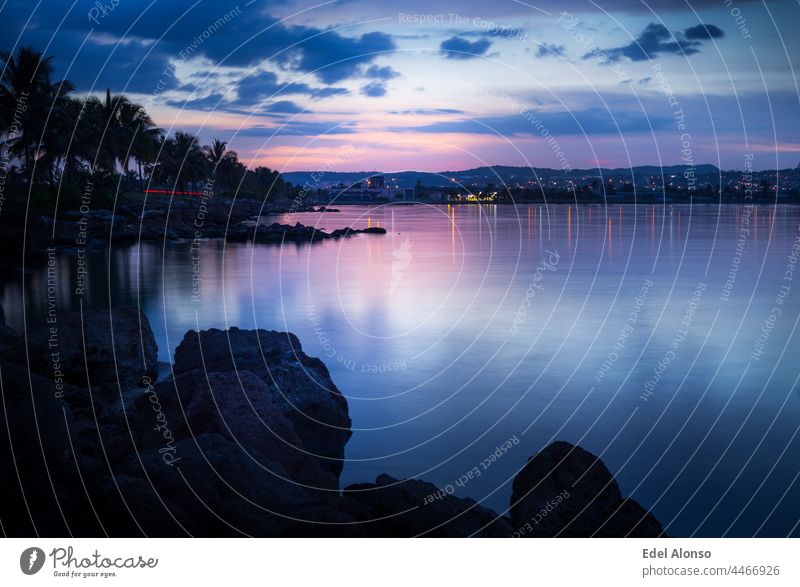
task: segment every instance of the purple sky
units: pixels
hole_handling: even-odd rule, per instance
[[[59,75],[73,80],[80,92],[123,92],[146,104],[161,128],[195,131],[206,141],[216,137],[229,141],[247,163],[261,163],[280,170],[449,170],[496,164],[547,167],[623,167],[633,164],[711,163],[724,168],[742,168],[748,152],[754,154],[755,168],[795,167],[800,161],[800,129],[795,58],[800,58],[800,41],[796,32],[800,6],[796,2],[704,1],[597,2],[601,9],[579,0],[529,2],[437,1],[370,2],[359,0],[318,3],[275,1],[221,0],[193,2],[118,0],[62,2],[10,0],[0,10],[4,51],[26,44],[55,57]]]

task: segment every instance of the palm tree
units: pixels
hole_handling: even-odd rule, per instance
[[[195,136],[178,130],[173,137],[166,139],[161,147],[158,160],[158,175],[161,181],[172,183],[174,188],[185,191],[189,182],[196,183],[207,176],[208,161]]]
[[[124,173],[128,174],[131,159],[136,159],[139,173],[140,181],[142,177],[142,166],[143,160],[150,161],[157,151],[153,149],[157,146],[153,138],[162,131],[155,128],[153,121],[142,105],[131,102],[123,96],[117,96],[116,101],[116,123],[117,147],[119,151],[117,155]]]
[[[236,190],[240,183],[246,172],[246,167],[238,160],[238,154],[234,151],[227,149],[227,143],[218,139],[214,139],[211,145],[204,147],[204,151],[208,160],[212,167],[212,172],[217,189],[221,191],[232,190]]]
[[[239,159],[235,151],[231,151],[227,149],[227,143],[218,139],[213,139],[212,144],[203,148],[205,154],[210,163],[214,166],[215,171],[223,160]]]
[[[9,129],[17,121],[23,136],[15,138],[12,153],[23,158],[25,172],[31,173],[35,162],[44,148],[43,142],[47,124],[53,110],[58,106],[58,102],[75,89],[69,80],[52,81],[54,70],[51,57],[46,57],[30,48],[20,48],[16,57],[8,53],[0,53],[0,58],[6,63],[0,79],[0,109],[4,114],[0,120],[0,133],[7,137]]]
[[[154,127],[149,127],[135,133],[133,140],[131,154],[137,163],[139,180],[141,189],[144,190],[144,183],[145,179],[144,170],[151,168],[157,161],[163,135],[161,129]]]

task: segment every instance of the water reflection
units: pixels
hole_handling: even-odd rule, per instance
[[[187,329],[237,326],[290,330],[300,338],[305,351],[326,361],[335,382],[348,397],[355,431],[348,447],[343,483],[366,481],[383,471],[398,477],[419,476],[445,486],[473,467],[514,433],[522,440],[517,450],[458,492],[502,510],[511,490],[506,482],[533,452],[557,437],[581,444],[601,456],[617,472],[625,493],[648,503],[673,535],[796,534],[800,488],[794,482],[799,454],[800,397],[796,389],[800,345],[795,341],[800,295],[792,292],[783,301],[762,356],[755,362],[750,357],[782,283],[800,220],[796,207],[753,208],[752,215],[739,206],[344,206],[341,213],[296,214],[274,220],[311,224],[327,229],[374,226],[389,227],[387,236],[362,235],[313,245],[257,246],[203,241],[199,254],[200,282],[194,282],[190,243],[118,247],[89,255],[85,307],[138,303],[148,315],[166,361]],[[43,268],[11,277],[1,287],[9,325],[21,331],[23,289],[28,313],[46,312],[46,274]],[[58,309],[77,309],[77,263],[72,253],[57,256]],[[698,282],[707,286],[688,329],[681,327]],[[737,239],[746,221],[762,230],[749,236],[737,262]],[[735,262],[736,278],[725,302],[721,295]],[[646,401],[641,396],[657,369],[658,383]],[[666,370],[659,367],[668,351],[674,352]],[[639,307],[643,283],[653,283]],[[635,323],[619,338],[637,307]],[[673,349],[677,331],[687,331]],[[542,270],[543,259],[559,260]]]

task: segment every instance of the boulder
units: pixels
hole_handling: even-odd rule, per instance
[[[179,440],[201,434],[217,433],[239,446],[242,453],[240,458],[248,458],[258,463],[264,457],[280,465],[292,480],[304,485],[338,489],[338,477],[321,468],[318,460],[308,455],[302,448],[302,442],[296,435],[293,424],[278,408],[271,397],[269,386],[251,372],[241,370],[218,373],[209,373],[208,378],[197,385],[186,408],[186,418],[176,423],[175,437]]]
[[[559,440],[532,456],[514,480],[511,501],[511,522],[516,536],[531,537],[659,537],[664,535],[664,530],[654,516],[633,500],[622,496],[618,483],[600,459],[582,448]]]
[[[320,467],[338,479],[343,464],[344,448],[352,433],[347,401],[334,384],[324,363],[305,354],[296,336],[290,333],[262,330],[246,330],[232,328],[226,331],[215,329],[188,332],[175,351],[173,372],[176,378],[193,371],[204,373],[249,370],[267,385],[270,399],[281,413],[292,422],[295,433],[302,443],[302,448],[317,459]]]
[[[106,394],[110,394],[112,399],[119,393],[118,380],[123,389],[140,385],[143,376],[156,377],[157,347],[148,319],[136,307],[123,307],[115,310],[85,310],[81,322],[81,313],[74,311],[60,311],[55,313],[55,323],[39,322],[31,327],[27,337],[27,352],[32,370],[48,377],[53,377],[55,362],[63,374],[64,381],[82,387],[89,383],[106,393],[94,393],[94,400],[102,402]],[[51,327],[57,328],[56,345],[51,344]],[[89,378],[87,382],[87,364]]]
[[[15,361],[19,342],[17,333],[12,329],[6,325],[3,307],[0,304],[0,361]]]
[[[511,528],[507,519],[501,517],[492,510],[479,505],[473,499],[456,497],[447,494],[431,483],[418,480],[397,480],[386,474],[380,474],[374,484],[354,484],[345,488],[343,496],[360,504],[364,508],[361,519],[364,526],[372,535],[392,537],[511,537]]]
[[[145,478],[152,489],[134,495],[135,501],[129,504],[135,516],[143,525],[153,527],[152,519],[155,514],[167,529],[177,525],[184,528],[178,535],[185,532],[195,536],[277,536],[364,535],[357,521],[338,509],[341,499],[336,491],[313,491],[288,480],[290,474],[277,463],[264,460],[258,462],[247,457],[235,443],[219,434],[199,434],[175,444],[176,461],[171,465],[166,464],[157,449],[147,450],[132,458],[116,472],[117,476],[129,479]],[[151,506],[157,499],[164,502],[154,510]],[[177,535],[173,529],[169,535]]]
[[[74,418],[54,381],[30,372],[22,366],[3,362],[0,366],[2,396],[0,403],[0,477],[3,487],[0,502],[0,516],[5,536],[67,535],[72,527],[89,509],[76,473],[75,461],[80,449],[76,436]]]

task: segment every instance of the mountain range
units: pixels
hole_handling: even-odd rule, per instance
[[[484,185],[489,183],[514,185],[553,177],[564,178],[585,179],[589,177],[626,179],[647,177],[657,175],[682,175],[692,167],[686,165],[660,166],[647,165],[628,168],[602,168],[565,170],[546,168],[503,166],[487,166],[458,171],[427,172],[417,171],[386,172],[374,171],[296,171],[282,173],[283,178],[298,186],[307,184],[313,188],[342,184],[349,185],[375,175],[383,175],[387,186],[406,188],[414,187],[418,181],[428,187],[457,187],[461,185]],[[694,167],[694,171],[697,177],[710,176],[719,177],[720,171],[715,165],[703,164]]]

